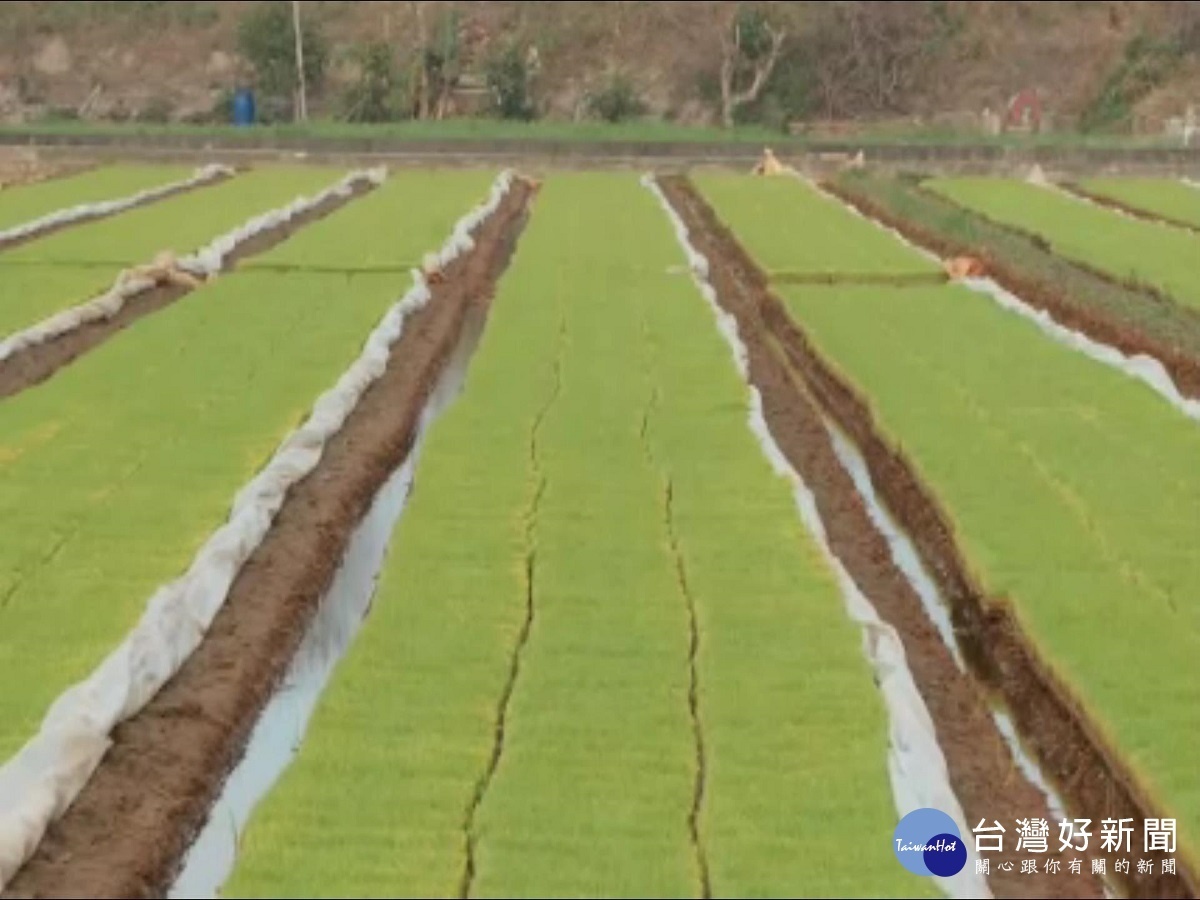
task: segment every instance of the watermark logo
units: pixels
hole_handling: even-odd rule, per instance
[[[950,877],[961,871],[967,862],[967,847],[954,820],[944,812],[931,808],[920,808],[905,815],[894,831],[893,848],[899,862],[909,871],[922,876]]]

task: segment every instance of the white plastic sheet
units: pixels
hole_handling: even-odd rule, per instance
[[[961,671],[967,670],[961,647],[954,631],[947,601],[925,568],[907,533],[896,523],[879,498],[865,460],[857,448],[835,425],[826,421],[826,427],[833,441],[836,454],[843,467],[850,475],[871,519],[887,539],[893,560],[917,593],[926,611]],[[1018,767],[1026,777],[1045,797],[1050,815],[1066,819],[1065,805],[1037,762],[1027,752],[1007,711],[993,703],[989,710],[1002,738],[1009,748]]]
[[[353,533],[338,570],[284,680],[261,715],[250,738],[244,756],[230,774],[204,826],[186,856],[183,868],[167,896],[174,898],[215,897],[235,866],[240,838],[255,807],[263,799],[300,749],[311,715],[338,661],[352,642],[370,606],[391,533],[410,492],[414,456],[410,456],[377,494],[370,511]]]
[[[851,440],[838,428],[826,419],[825,426],[840,464],[850,476],[872,522],[887,541],[892,561],[913,587],[925,610],[960,670],[965,672],[967,667],[953,625],[949,607],[936,584],[930,576],[909,536],[895,521],[878,497],[866,461]]]
[[[182,869],[167,896],[174,898],[212,898],[218,893],[235,868],[241,837],[255,809],[299,753],[310,719],[335,668],[350,647],[369,610],[387,552],[403,552],[403,548],[388,549],[392,534],[411,492],[414,470],[429,427],[461,392],[470,358],[483,329],[468,328],[457,350],[447,362],[423,410],[411,452],[376,495],[371,508],[351,537],[340,565],[284,681],[259,718],[243,756],[229,776],[200,834],[189,848]]]
[[[1045,310],[1033,308],[990,278],[968,278],[960,282],[972,290],[988,296],[1003,308],[1032,321],[1039,329],[1057,342],[1142,382],[1187,417],[1200,422],[1200,399],[1189,398],[1181,393],[1167,370],[1158,359],[1144,354],[1126,355],[1114,347],[1100,342],[1060,324]]]
[[[932,807],[951,815],[965,836],[970,827],[950,784],[945,759],[937,741],[934,725],[910,672],[901,640],[893,628],[882,620],[831,549],[813,495],[777,445],[763,415],[761,397],[755,386],[750,385],[749,426],[774,470],[790,483],[800,516],[836,576],[848,614],[862,629],[864,654],[872,667],[889,716],[888,770],[896,809],[900,817],[917,808]],[[708,260],[691,245],[686,226],[651,176],[644,177],[643,184],[655,195],[672,223],[678,241],[686,255],[694,281],[716,317],[719,332],[725,338],[739,374],[747,378],[747,350],[738,333],[735,318],[721,308],[708,277]],[[974,872],[974,850],[966,840],[969,858],[963,870],[951,878],[937,879],[939,887],[953,898],[991,897],[986,879]]]
[[[290,487],[316,467],[326,442],[338,431],[364,392],[385,370],[391,345],[399,338],[408,315],[428,303],[431,294],[420,272],[413,272],[414,286],[389,310],[368,338],[361,354],[334,386],[317,400],[307,421],[284,440],[265,468],[236,495],[229,518],[202,546],[185,575],[155,591],[135,628],[86,680],[68,689],[53,703],[37,734],[0,768],[0,890],[34,850],[50,822],[62,815],[82,789],[109,746],[111,729],[140,710],[178,669],[198,645],[225,600],[237,572],[265,536]],[[438,256],[449,261],[474,246],[468,230],[494,213],[512,183],[510,171],[499,175],[487,200],[460,219]]]
[[[347,196],[359,182],[381,183],[386,176],[386,168],[378,168],[353,172],[314,197],[299,197],[286,205],[256,216],[215,239],[203,248],[179,260],[179,267],[197,276],[210,277],[219,272],[226,256],[242,243],[263,231],[284,223],[335,196]],[[60,336],[88,322],[111,318],[119,312],[128,299],[154,286],[154,281],[131,269],[120,273],[112,287],[104,293],[79,305],[64,310],[26,329],[0,339],[0,362],[17,352]]]
[[[937,586],[930,578],[908,536],[895,522],[878,498],[866,464],[857,448],[830,423],[825,422],[840,462],[851,476],[872,520],[888,541],[893,561],[910,582],[960,670],[965,670],[965,662],[949,616],[949,607]],[[1161,363],[1144,356],[1127,358],[1113,348],[1093,341],[1058,324],[1046,312],[1031,308],[990,279],[976,278],[963,281],[968,288],[986,293],[1006,308],[1031,319],[1055,339],[1110,365],[1123,360],[1129,364],[1127,373],[1144,380],[1178,406],[1172,395],[1187,406],[1183,411],[1194,417],[1200,404],[1182,398]],[[1050,813],[1065,818],[1065,805],[1037,762],[1027,753],[1007,712],[993,705],[992,716],[1019,769],[1044,796]],[[897,230],[867,216],[814,183],[797,175],[815,190],[842,205],[852,213],[895,237],[917,253],[935,261],[938,257],[912,242]]]
[[[199,168],[187,179],[144,190],[122,198],[83,204],[55,211],[32,221],[0,231],[0,244],[16,239],[26,237],[64,224],[86,220],[116,213],[141,203],[150,201],[174,191],[202,184],[234,173],[232,169],[224,165],[212,164]]]

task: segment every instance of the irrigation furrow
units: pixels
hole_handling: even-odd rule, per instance
[[[524,517],[525,559],[525,603],[524,616],[511,654],[508,674],[497,703],[493,745],[487,765],[478,782],[464,819],[465,860],[458,895],[463,899],[470,897],[476,873],[476,853],[480,837],[476,819],[504,755],[506,727],[512,698],[519,678],[522,659],[536,618],[537,525],[540,507],[547,485],[547,479],[543,468],[539,440],[544,422],[562,391],[562,364],[566,341],[566,319],[564,314],[560,321],[552,370],[551,390],[535,416],[530,430],[528,463],[534,480],[534,489]]]
[[[651,469],[659,473],[663,483],[662,500],[664,529],[667,537],[679,592],[686,611],[688,627],[688,708],[695,753],[695,767],[692,796],[687,818],[689,834],[700,882],[700,896],[706,900],[712,897],[710,870],[700,822],[704,805],[707,780],[707,756],[701,711],[698,660],[701,643],[701,635],[697,605],[689,584],[686,566],[676,526],[674,510],[674,483],[669,472],[663,470],[653,451],[650,437],[651,423],[660,399],[659,389],[656,383],[652,388],[640,422],[639,435],[647,461]],[[643,337],[648,339],[646,323],[643,318]]]
[[[978,680],[973,687],[978,695],[993,688],[1008,704],[1024,742],[1033,750],[1045,772],[1055,780],[1074,815],[1141,819],[1160,816],[1135,779],[1062,682],[1051,671],[1027,637],[1007,604],[985,596],[969,572],[946,518],[905,457],[888,446],[877,430],[869,407],[816,352],[801,329],[775,297],[763,289],[756,301],[765,323],[787,358],[788,363],[823,410],[861,449],[874,483],[894,516],[909,531],[927,567],[952,605],[956,628]],[[1155,858],[1153,874],[1125,874],[1121,886],[1135,896],[1183,897],[1194,894],[1193,873],[1181,870],[1178,876],[1162,875]],[[677,195],[693,205],[703,226],[722,238],[722,250],[735,268],[754,269],[754,264],[686,183],[673,185]],[[1008,780],[995,783],[980,797],[985,802],[973,816],[989,817],[1009,804],[1015,783],[1035,789],[1008,759]],[[953,777],[955,773],[954,743],[942,740]],[[1012,891],[1020,895],[1034,888],[1030,880],[1016,881]],[[1093,878],[1077,887],[1094,895],[1102,886]],[[931,709],[940,733],[949,724]],[[1091,847],[1090,855],[1117,858]],[[991,739],[995,724],[980,733]],[[922,657],[910,652],[910,659],[917,665]],[[1045,810],[1045,799],[1039,796],[1037,807]],[[964,807],[970,810],[971,802],[964,796]],[[935,685],[922,683],[924,693]]]
[[[686,604],[689,634],[688,657],[689,678],[688,693],[689,713],[695,746],[696,762],[692,802],[688,815],[689,833],[694,850],[701,883],[701,896],[707,900],[712,896],[711,881],[707,855],[700,827],[700,819],[704,802],[707,771],[706,752],[700,706],[698,660],[701,638],[696,603],[689,586],[686,568],[675,525],[673,503],[674,490],[671,478],[668,474],[664,480],[664,518],[680,592]]]
[[[709,261],[709,277],[717,292],[718,302],[737,318],[739,334],[749,350],[750,380],[762,394],[764,416],[781,450],[813,492],[834,553],[902,640],[910,670],[932,717],[954,792],[970,821],[1050,815],[1045,795],[1023,775],[992,716],[988,688],[969,672],[962,672],[926,611],[916,589],[895,564],[884,535],[876,528],[852,479],[838,458],[825,423],[825,402],[794,355],[796,336],[783,328],[784,314],[770,295],[763,275],[686,181],[663,178],[662,187],[685,222],[696,247]],[[988,881],[997,896],[1051,895],[1100,897],[1103,887],[1090,876],[1067,883],[1044,874],[1030,875],[1008,874],[994,867]],[[1020,861],[1011,845],[1001,860]],[[947,597],[936,567],[926,564]],[[962,628],[961,613],[955,609],[955,628]],[[899,522],[911,528],[910,520],[898,515]]]
[[[204,640],[171,681],[142,710],[114,731],[112,747],[68,812],[51,825],[36,852],[6,888],[4,896],[139,896],[164,895],[219,794],[227,774],[236,766],[259,716],[288,670],[342,558],[348,540],[380,488],[409,455],[425,407],[473,312],[485,310],[524,223],[532,186],[517,179],[497,210],[476,230],[475,248],[448,265],[429,302],[409,315],[401,335],[390,348],[386,370],[364,392],[338,432],[327,443],[315,469],[291,487],[266,536],[241,569]],[[122,829],[111,828],[111,810],[122,809]]]

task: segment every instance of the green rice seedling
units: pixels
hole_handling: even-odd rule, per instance
[[[462,397],[433,428],[417,468],[415,491],[397,531],[370,617],[321,700],[299,756],[254,815],[227,896],[357,896],[550,895],[679,896],[700,893],[703,856],[715,895],[927,895],[935,889],[897,864],[889,842],[897,818],[888,793],[884,712],[830,572],[798,520],[787,483],[775,477],[746,426],[748,398],[707,308],[685,272],[666,218],[632,176],[589,174],[550,177],[496,299]],[[697,801],[698,731],[704,748],[703,796]],[[690,833],[694,805],[699,851]]]
[[[329,168],[280,166],[258,169],[206,188],[187,192],[147,206],[132,209],[118,216],[79,226],[24,245],[0,255],[0,267],[27,263],[121,267],[148,262],[158,251],[171,250],[181,256],[202,246],[256,214],[281,206],[299,196],[311,195],[336,182],[345,171]]]
[[[937,272],[937,264],[911,251],[902,242],[795,178],[703,173],[693,177],[697,186],[723,221],[732,227],[770,275],[905,275]]]
[[[457,216],[468,206],[487,193],[496,172],[482,170],[399,170],[392,172],[382,187],[351,204],[341,216],[342,227],[356,234],[355,242],[332,241],[317,231],[301,231],[293,238],[262,255],[246,261],[248,267],[279,268],[382,270],[405,270],[421,266],[424,252],[441,245],[444,236],[422,232],[428,239],[428,244],[410,243],[412,258],[399,258],[396,253],[397,237],[408,234],[411,227],[421,228],[423,223],[438,223]],[[397,206],[395,197],[404,197],[411,206]]]
[[[69,229],[0,254],[0,337],[10,334],[108,291],[122,268],[149,262],[161,250],[171,250],[182,256],[197,249],[255,215],[282,206],[298,195],[310,195],[335,182],[341,173],[335,170],[283,168],[257,170],[202,190],[185,193],[114,217]]]
[[[1166,811],[1178,817],[1180,839],[1194,849],[1200,822],[1193,745],[1200,723],[1200,603],[1200,570],[1195,563],[1200,530],[1200,431],[1145,386],[1045,339],[1032,324],[959,287],[894,290],[843,288],[788,288],[787,303],[821,350],[868,398],[887,435],[906,453],[954,521],[957,537],[988,595],[1008,597],[1030,637]]]
[[[1132,332],[1142,334],[1159,346],[1173,348],[1185,355],[1200,356],[1200,317],[1195,309],[1164,302],[1091,273],[1047,249],[1040,248],[1022,234],[993,222],[935,192],[922,190],[908,180],[859,171],[839,175],[837,186],[851,196],[875,205],[886,214],[904,219],[923,230],[931,239],[945,243],[947,254],[966,253],[984,255],[1010,270],[1017,270],[1044,293],[1053,295],[1070,316],[1088,321],[1098,319]]]
[[[82,204],[122,199],[140,192],[187,179],[194,171],[185,166],[141,165],[111,165],[60,178],[55,178],[32,184],[8,186],[0,189],[0,230],[7,230],[33,221],[55,212]]]
[[[1200,228],[1200,189],[1176,179],[1168,178],[1096,178],[1083,180],[1082,186],[1090,192],[1114,199],[1130,207]]]
[[[236,272],[200,289],[116,336],[45,383],[0,403],[0,685],[0,758],[7,758],[32,734],[53,698],[92,670],[133,625],[155,587],[181,574],[207,536],[226,519],[233,495],[269,458],[283,437],[306,417],[316,396],[333,385],[386,309],[410,286],[408,276],[395,273],[304,273]],[[461,209],[431,223],[408,213],[424,199],[415,182],[410,193],[393,193],[397,255],[407,259],[448,233]],[[331,241],[355,243],[354,229],[343,230],[336,214],[314,225]]]
[[[994,220],[1042,236],[1054,252],[1108,274],[1114,278],[1147,285],[1190,307],[1200,307],[1200,236],[1187,230],[1131,218],[1052,189],[1024,182],[997,178],[937,178],[925,183],[935,191]]]

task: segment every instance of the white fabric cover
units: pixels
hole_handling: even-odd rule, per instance
[[[56,226],[112,214],[144,202],[150,201],[173,191],[199,185],[220,177],[235,174],[232,169],[224,165],[212,164],[197,169],[190,178],[146,189],[126,197],[77,205],[52,212],[29,222],[0,231],[0,244],[15,239],[29,236]]]

